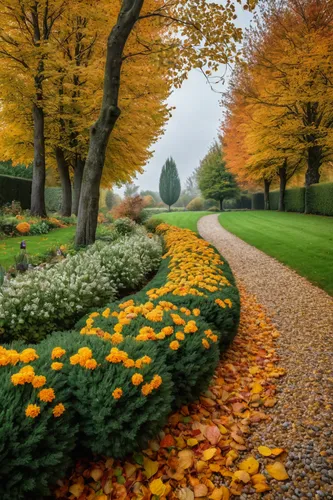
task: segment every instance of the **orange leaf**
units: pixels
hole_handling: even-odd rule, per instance
[[[194,497],[197,498],[206,497],[208,493],[208,489],[207,486],[201,483],[194,486]]]
[[[270,476],[277,480],[282,481],[288,479],[289,477],[284,466],[281,462],[278,461],[268,465],[266,467],[267,472],[271,475]]]
[[[167,448],[175,446],[175,441],[172,435],[171,434],[167,434],[161,441],[160,443],[160,447],[163,448]]]
[[[178,455],[179,461],[179,467],[184,470],[192,467],[193,466],[194,456],[193,451],[189,449],[185,449],[181,451],[180,451]]]

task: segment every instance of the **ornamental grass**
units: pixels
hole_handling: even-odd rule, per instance
[[[71,453],[78,445],[87,452],[121,458],[137,449],[144,448],[163,426],[171,410],[196,399],[207,389],[222,352],[235,335],[239,319],[239,297],[229,267],[209,244],[190,231],[161,224],[157,230],[163,236],[167,250],[160,270],[148,286],[133,296],[93,311],[78,323],[75,331],[53,333],[36,346],[16,344],[0,348],[0,397],[6,408],[0,422],[1,451],[0,456],[0,496],[5,500],[11,498],[22,499],[29,495],[43,495],[52,483],[63,475],[70,462]]]

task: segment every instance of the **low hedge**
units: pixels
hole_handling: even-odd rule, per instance
[[[139,447],[144,448],[149,440],[162,428],[171,410],[197,398],[208,386],[222,352],[235,335],[239,319],[239,296],[229,267],[209,244],[190,231],[161,224],[157,230],[163,233],[167,251],[160,269],[154,279],[140,292],[89,314],[79,322],[75,331],[55,333],[46,338],[37,346],[13,345],[0,348],[0,397],[6,407],[0,418],[0,436],[4,437],[0,445],[0,493],[3,500],[22,499],[29,495],[46,495],[48,486],[64,475],[72,451],[79,445],[90,452],[121,458]]]
[[[279,209],[279,198],[280,194],[279,190],[274,190],[276,191],[270,191],[269,197],[270,201],[270,209],[276,211]]]
[[[322,183],[320,184],[315,184],[310,186],[307,193],[308,201],[309,212],[313,214],[317,214],[329,216],[333,216],[333,183]]]
[[[304,213],[305,207],[305,188],[293,188],[291,189],[287,189],[285,193],[285,210],[288,212],[297,212]]]
[[[254,193],[252,196],[252,209],[255,210],[264,210],[265,206],[264,197],[264,193],[260,192],[258,193]]]
[[[5,175],[0,175],[0,207],[4,205],[13,201],[18,201],[23,209],[30,209],[31,201],[31,197],[32,181],[28,179],[18,177],[14,177]]]

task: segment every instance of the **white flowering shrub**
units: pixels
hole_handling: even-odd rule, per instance
[[[159,266],[162,253],[161,243],[157,237],[149,238],[146,233],[141,230],[136,230],[133,234],[122,237],[110,244],[102,241],[97,242],[86,250],[79,253],[53,266],[39,271],[32,271],[4,283],[0,290],[0,336],[3,341],[10,341],[20,339],[31,342],[40,341],[44,336],[57,328],[67,328],[79,317],[90,309],[115,299],[119,290],[134,290],[144,281],[145,277]]]

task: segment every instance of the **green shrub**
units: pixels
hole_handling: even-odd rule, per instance
[[[305,207],[305,188],[294,188],[286,190],[285,197],[285,208],[287,212],[297,212],[304,213]]]
[[[62,189],[59,187],[46,187],[45,190],[45,203],[47,211],[54,212],[59,212],[61,208],[62,200]]]
[[[147,231],[152,232],[154,233],[157,227],[161,224],[161,220],[152,217],[150,218],[144,222],[144,226],[146,227]]]
[[[12,161],[8,161],[4,162],[0,162],[0,175],[4,175],[12,177],[16,177],[28,179],[32,179],[33,172],[33,168],[32,165],[27,166],[23,165],[19,165],[13,166]]]
[[[18,177],[14,177],[5,175],[0,175],[0,206],[1,206],[7,203],[10,203],[14,200],[20,202],[22,209],[29,209],[31,201],[31,192],[32,184],[31,180]]]
[[[0,229],[4,234],[9,235],[16,233],[16,227],[20,221],[19,221],[13,216],[0,216]]]
[[[133,220],[129,218],[125,217],[123,218],[115,219],[114,226],[116,230],[120,235],[132,234],[135,228],[135,224]]]
[[[50,228],[49,224],[47,222],[43,221],[40,222],[35,224],[31,224],[29,234],[31,235],[35,235],[46,234],[49,232]]]
[[[331,216],[333,216],[333,183],[322,183],[320,184],[315,184],[310,186],[307,193],[309,209],[310,213]]]
[[[49,493],[49,487],[65,474],[71,462],[71,454],[75,446],[77,433],[77,424],[72,407],[72,399],[71,392],[57,372],[50,369],[50,353],[46,355],[40,355],[39,359],[33,362],[34,374],[47,376],[47,387],[53,388],[56,396],[55,402],[49,403],[40,402],[37,396],[40,389],[35,389],[29,384],[14,386],[11,381],[11,375],[18,372],[23,365],[9,366],[0,366],[0,397],[1,401],[0,424],[0,499],[5,500],[23,500],[27,498],[39,498]],[[41,411],[39,416],[35,418],[26,417],[25,410],[28,404],[36,404],[40,406]],[[55,418],[52,413],[52,408],[60,402],[64,404],[66,410],[61,417]]]
[[[189,211],[202,211],[204,208],[204,201],[202,198],[198,197],[190,201],[186,208]]]
[[[269,197],[270,201],[270,209],[276,211],[279,209],[279,203],[280,191],[278,190],[274,190],[276,191],[270,191]]]
[[[264,201],[264,193],[260,192],[258,193],[254,193],[252,196],[252,209],[255,210],[264,210],[265,206]]]

